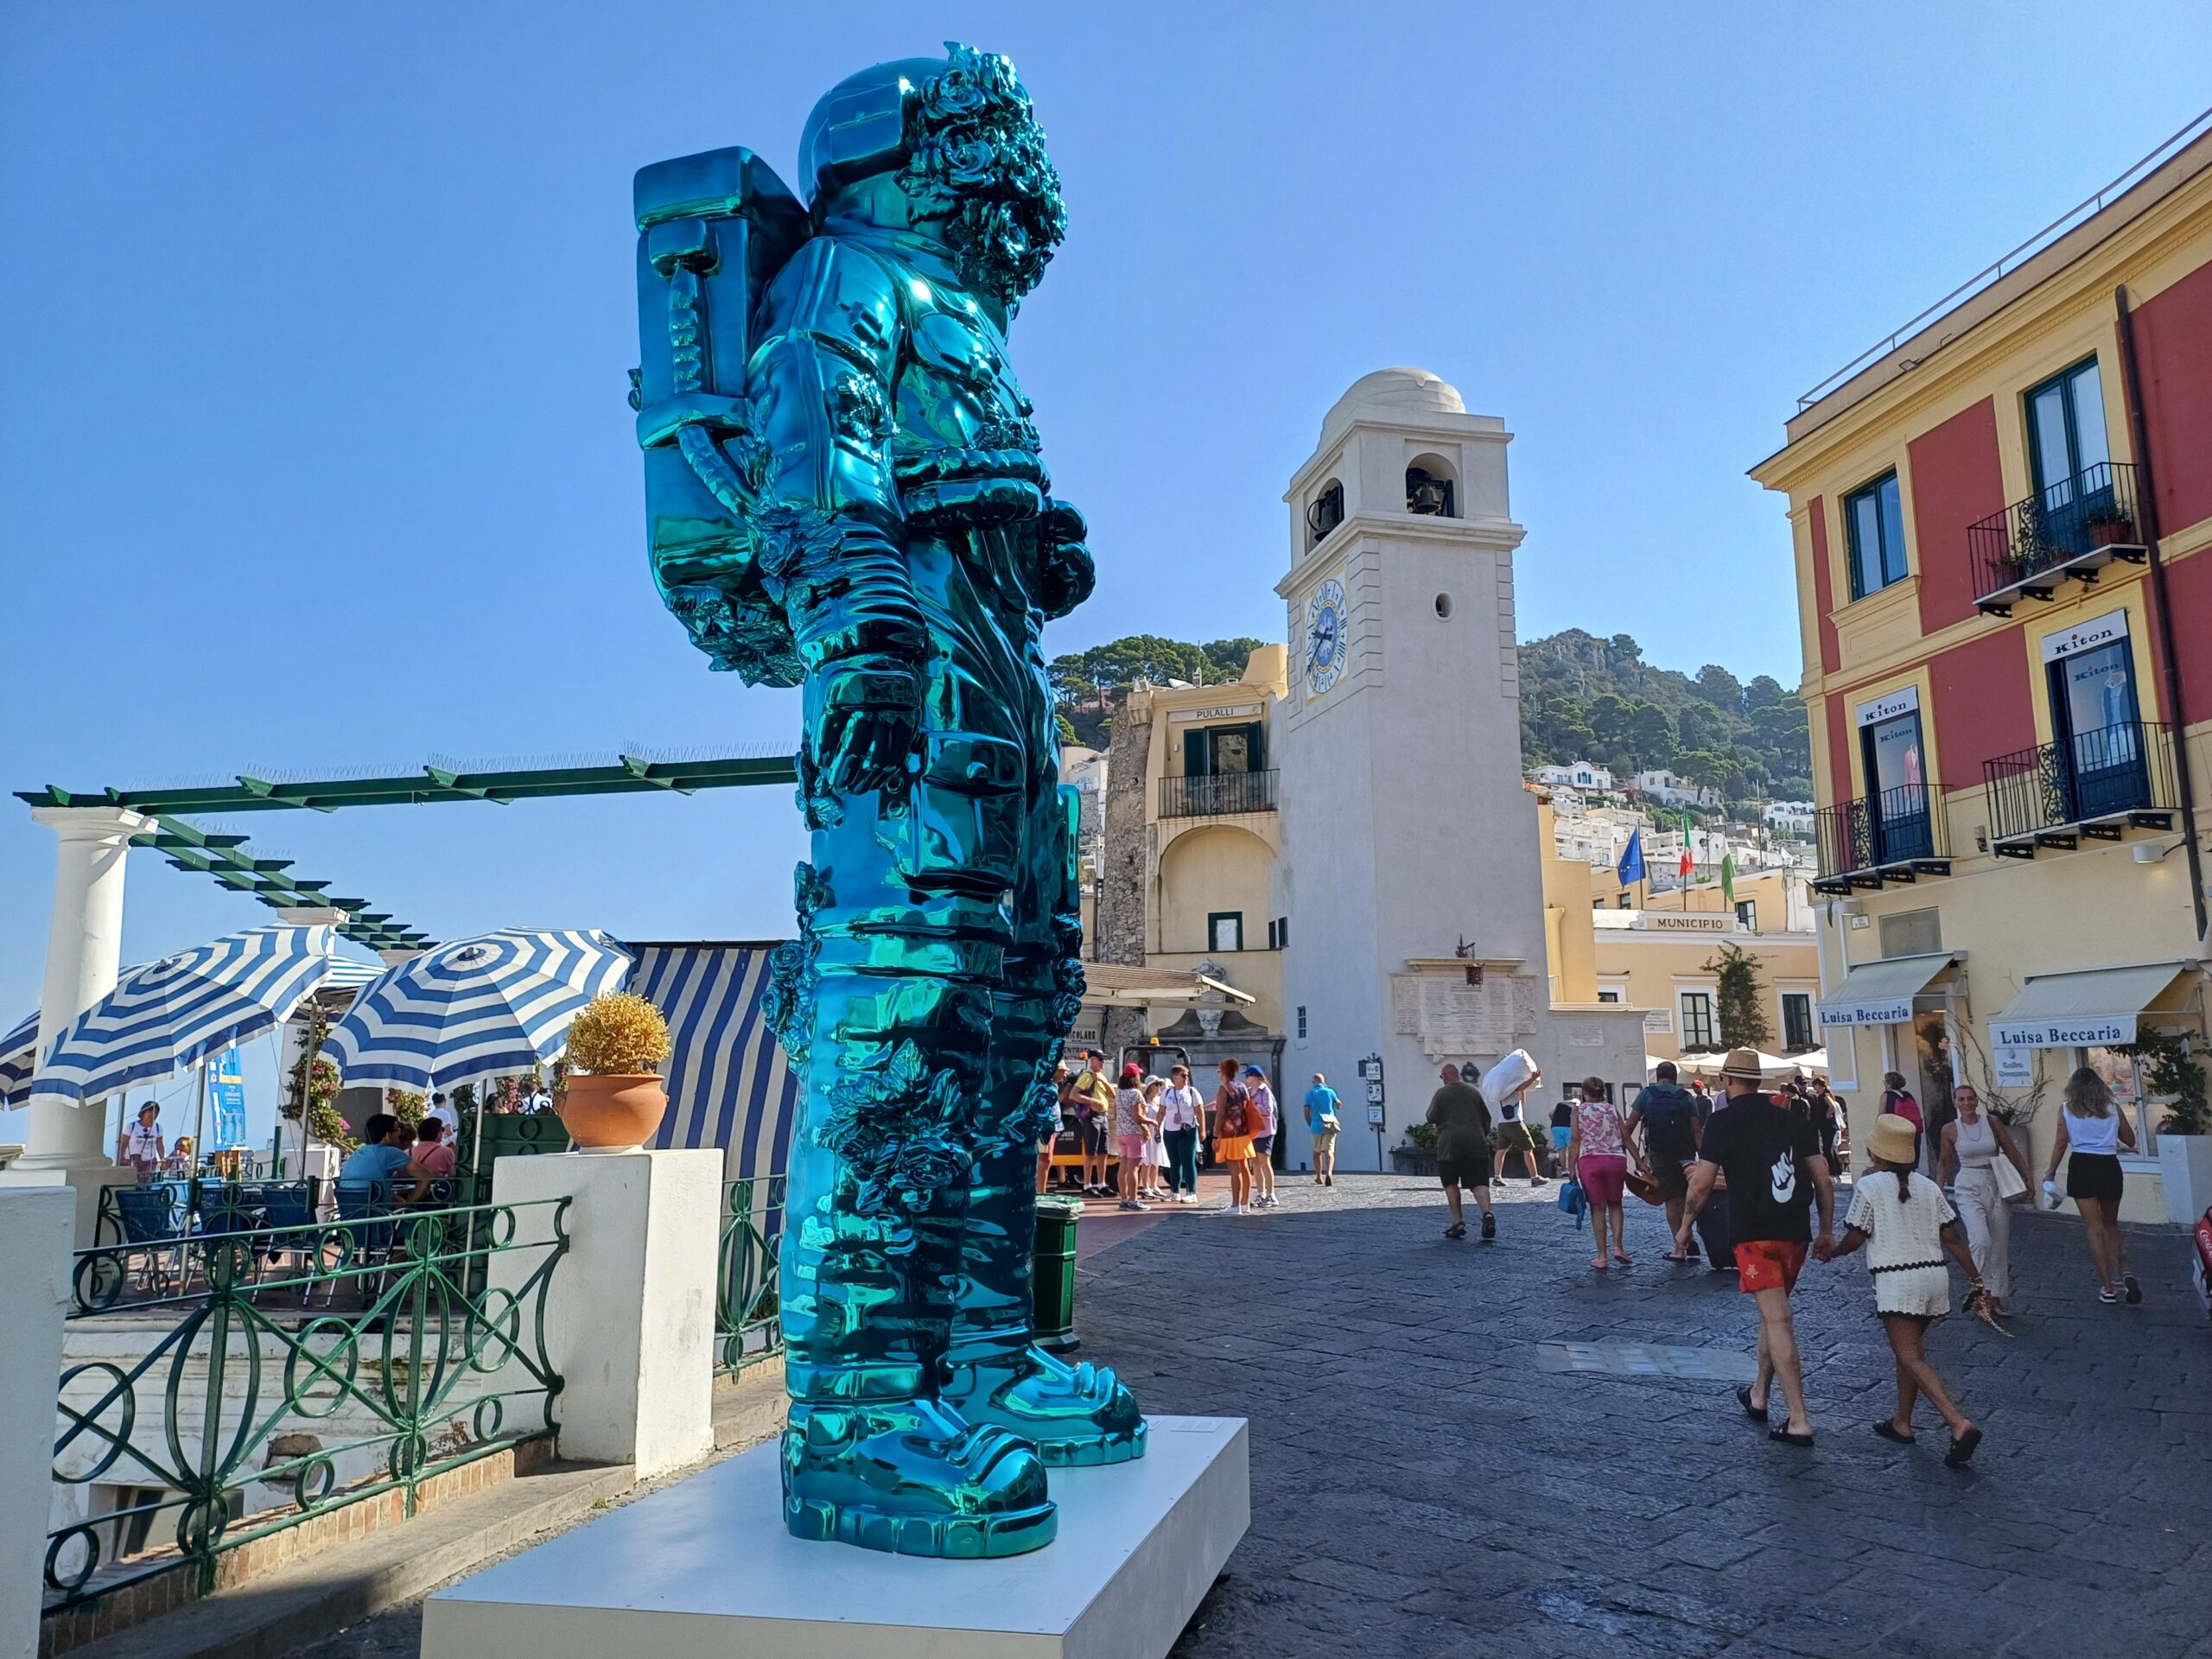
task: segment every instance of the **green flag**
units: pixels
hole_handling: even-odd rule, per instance
[[[1724,900],[1731,905],[1734,904],[1733,884],[1734,866],[1732,854],[1725,855],[1720,865],[1720,884]]]

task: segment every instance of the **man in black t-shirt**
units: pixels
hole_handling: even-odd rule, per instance
[[[1799,1446],[1813,1444],[1789,1300],[1809,1250],[1822,1255],[1833,1243],[1834,1182],[1812,1124],[1774,1103],[1761,1089],[1758,1056],[1749,1049],[1731,1051],[1720,1068],[1727,1103],[1707,1122],[1676,1237],[1677,1251],[1686,1249],[1695,1217],[1712,1192],[1716,1174],[1726,1175],[1734,1251],[1740,1287],[1757,1299],[1760,1318],[1756,1382],[1737,1392],[1746,1414],[1765,1421],[1772,1382],[1779,1377],[1789,1413],[1784,1427],[1770,1430],[1770,1438]],[[1808,1212],[1817,1200],[1821,1228],[1816,1242]]]

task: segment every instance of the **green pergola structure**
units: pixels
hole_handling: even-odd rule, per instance
[[[417,930],[396,923],[390,913],[370,911],[366,899],[327,896],[330,881],[286,876],[291,860],[261,858],[249,850],[245,836],[210,832],[166,813],[154,814],[156,828],[133,837],[130,845],[158,850],[175,868],[207,874],[226,888],[250,893],[273,908],[321,906],[345,912],[347,919],[338,926],[341,935],[373,950],[419,950],[435,941]]]
[[[233,783],[76,791],[52,785],[16,794],[32,806],[123,808],[155,818],[156,827],[133,838],[132,844],[159,850],[175,868],[207,874],[226,887],[251,893],[270,907],[328,906],[347,912],[340,933],[373,950],[416,950],[432,942],[427,935],[368,908],[368,900],[326,896],[328,882],[288,876],[291,861],[260,858],[250,852],[244,836],[210,833],[183,820],[186,814],[228,814],[294,808],[328,812],[348,807],[457,801],[512,802],[569,796],[668,791],[688,795],[705,789],[797,784],[796,765],[789,754],[653,756],[619,753],[612,764],[499,766],[426,764],[419,772],[352,777],[263,779],[240,773]]]
[[[300,808],[327,812],[346,807],[455,801],[512,802],[556,797],[668,791],[685,795],[712,788],[797,783],[796,764],[789,754],[655,759],[623,753],[613,764],[465,770],[428,763],[417,772],[385,776],[274,780],[240,774],[234,783],[138,790],[70,791],[55,786],[17,793],[17,798],[35,806],[114,806],[149,814],[228,813]]]

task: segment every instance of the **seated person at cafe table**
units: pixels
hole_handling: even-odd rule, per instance
[[[342,1182],[365,1181],[372,1184],[378,1197],[401,1205],[417,1202],[429,1192],[434,1177],[413,1159],[414,1130],[388,1113],[376,1113],[366,1119],[362,1143],[344,1160],[337,1178]]]

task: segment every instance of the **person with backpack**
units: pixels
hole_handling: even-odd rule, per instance
[[[1227,1168],[1230,1185],[1230,1202],[1217,1215],[1243,1215],[1253,1210],[1250,1163],[1260,1122],[1245,1087],[1238,1079],[1239,1061],[1229,1058],[1219,1063],[1220,1083],[1214,1104],[1215,1158]]]
[[[1670,1236],[1680,1233],[1690,1167],[1698,1158],[1704,1120],[1697,1097],[1680,1086],[1678,1068],[1673,1061],[1660,1061],[1654,1070],[1654,1081],[1639,1092],[1627,1120],[1631,1135],[1640,1129],[1650,1173],[1663,1198]],[[1665,1256],[1664,1260],[1683,1262],[1697,1261],[1700,1250],[1694,1238]]]

